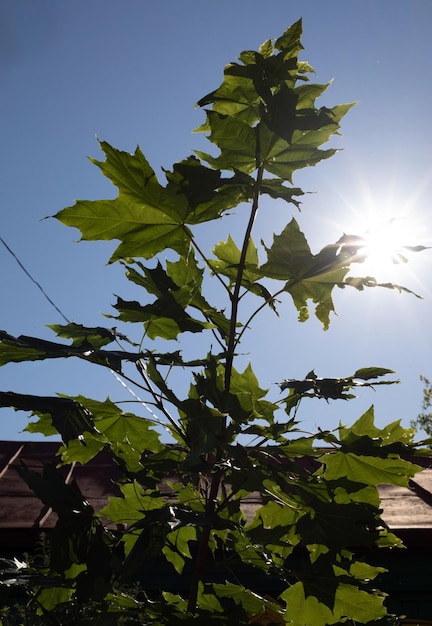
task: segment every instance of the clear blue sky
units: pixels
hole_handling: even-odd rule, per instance
[[[305,59],[316,69],[316,82],[334,80],[321,105],[359,101],[342,123],[343,136],[332,145],[344,148],[334,158],[298,176],[294,182],[315,194],[305,197],[301,215],[296,215],[315,252],[345,232],[358,232],[374,210],[383,218],[404,217],[408,228],[414,225],[418,243],[431,246],[432,154],[431,78],[432,46],[432,4],[430,0],[314,0],[290,1],[220,0],[216,4],[199,1],[100,0],[50,1],[17,0],[0,3],[1,149],[1,235],[68,318],[88,326],[110,324],[100,313],[113,312],[114,293],[129,298],[130,290],[119,267],[106,266],[113,244],[75,243],[79,233],[45,217],[82,198],[114,197],[115,190],[85,156],[100,157],[95,135],[120,149],[133,151],[138,143],[156,171],[186,156],[204,140],[190,132],[203,121],[203,113],[193,108],[196,101],[220,84],[223,67],[245,49],[256,49],[265,39],[278,36],[299,17],[303,17]],[[422,395],[421,374],[432,377],[431,289],[431,251],[417,255],[405,269],[379,278],[398,281],[424,296],[424,300],[384,290],[334,292],[337,315],[325,334],[314,319],[300,326],[288,301],[280,320],[265,316],[256,319],[255,332],[243,345],[261,379],[261,386],[271,386],[285,378],[301,378],[313,368],[319,376],[348,376],[360,367],[379,366],[395,369],[402,384],[362,392],[354,402],[305,402],[301,413],[304,428],[335,427],[339,421],[350,423],[374,403],[379,426],[398,418],[406,424],[419,413]],[[60,392],[118,399],[124,393],[108,372],[70,362],[38,362],[26,365],[10,365],[0,370],[0,389],[28,393],[52,394]],[[0,327],[11,333],[55,338],[44,325],[63,321],[2,245],[0,249],[1,308]],[[31,438],[21,431],[28,419],[22,414],[0,410],[0,439]],[[292,211],[270,210],[258,225],[267,241],[291,219]]]

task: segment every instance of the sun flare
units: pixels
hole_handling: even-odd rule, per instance
[[[410,262],[418,258],[415,253],[431,247],[431,239],[426,227],[425,213],[417,204],[419,194],[415,194],[407,201],[401,203],[401,198],[395,198],[395,193],[390,193],[389,197],[373,198],[365,191],[361,204],[361,208],[349,204],[350,212],[354,218],[347,232],[346,223],[344,230],[352,236],[358,263],[354,262],[351,266],[351,270],[355,275],[371,276],[380,281],[389,281],[397,283],[411,276],[413,269]]]
[[[384,271],[396,264],[405,263],[408,261],[409,253],[412,242],[408,241],[409,235],[409,230],[406,219],[400,218],[393,218],[386,221],[378,221],[372,222],[362,237],[364,240],[364,246],[359,250],[359,254],[365,257],[364,263],[369,267],[373,268],[377,271]]]

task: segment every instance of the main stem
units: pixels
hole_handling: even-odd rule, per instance
[[[251,211],[244,238],[240,259],[238,271],[231,299],[231,309],[230,328],[226,356],[225,381],[225,390],[229,392],[236,342],[236,333],[238,314],[239,297],[245,265],[248,246],[250,241],[253,226],[259,206],[259,198],[261,185],[264,169],[263,165],[259,165],[257,172]]]
[[[194,614],[196,610],[199,582],[203,579],[207,558],[211,530],[212,526],[211,521],[215,512],[215,506],[217,502],[217,498],[222,477],[222,472],[220,471],[213,476],[206,506],[206,513],[207,523],[202,529],[202,533],[200,539],[191,582],[191,587],[188,600],[187,612]]]
[[[236,280],[231,298],[231,312],[229,338],[227,343],[225,377],[224,382],[225,391],[229,391],[236,343],[236,332],[241,284],[245,266],[247,251],[253,226],[259,206],[259,198],[264,166],[258,166],[251,211],[244,238]],[[223,478],[223,473],[220,469],[212,477],[210,491],[206,505],[206,512],[207,524],[203,527],[200,539],[191,582],[191,587],[189,595],[187,608],[188,612],[194,614],[196,610],[199,583],[203,578],[206,565],[209,546],[210,535],[212,527],[212,519],[215,513],[220,485]],[[220,461],[223,455],[223,451],[220,447],[216,452],[216,460]],[[257,149],[257,163],[259,163],[259,149]]]

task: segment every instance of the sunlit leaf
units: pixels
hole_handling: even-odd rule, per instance
[[[197,536],[196,528],[192,526],[182,526],[167,535],[163,552],[167,559],[175,568],[178,573],[181,574],[186,560],[191,558],[189,543],[195,541]]]
[[[364,623],[381,618],[387,613],[383,603],[383,596],[374,595],[361,590],[351,585],[339,584],[334,597],[334,609],[332,610],[324,604],[318,601],[316,597],[312,595],[306,596],[302,582],[298,582],[289,588],[280,595],[287,604],[285,617],[292,626],[304,626],[304,624],[314,624],[314,626],[325,626],[339,623],[344,616],[349,615],[355,620]]]
[[[293,218],[280,235],[275,235],[271,248],[265,247],[267,254],[267,261],[260,269],[263,275],[279,280],[287,281],[284,289],[289,292],[299,313],[299,320],[304,321],[309,318],[308,305],[308,299],[316,304],[315,313],[317,317],[323,324],[324,328],[328,328],[330,312],[334,310],[331,294],[334,287],[343,280],[349,268],[346,262],[342,262],[338,255],[338,246],[328,246],[316,255],[313,255],[304,235],[300,230],[297,223]]]
[[[409,478],[415,475],[415,473],[421,469],[410,462],[399,458],[379,458],[371,456],[366,456],[349,453],[340,453],[336,452],[326,458],[326,470],[325,475],[328,480],[336,480],[342,476],[344,476],[351,480],[370,485],[389,484],[397,485],[407,487]]]

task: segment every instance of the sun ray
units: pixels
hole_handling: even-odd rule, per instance
[[[358,275],[371,275],[379,281],[390,281],[399,284],[405,280],[414,281],[419,284],[417,271],[427,257],[419,257],[414,253],[432,247],[432,236],[429,207],[424,206],[424,195],[431,182],[432,171],[412,189],[408,189],[395,181],[379,194],[363,180],[359,181],[360,193],[356,193],[356,201],[353,203],[351,192],[349,197],[339,189],[333,188],[341,202],[343,216],[336,222],[332,222],[331,226],[339,231],[363,240],[364,244],[358,251],[359,264],[352,264],[352,273]]]

